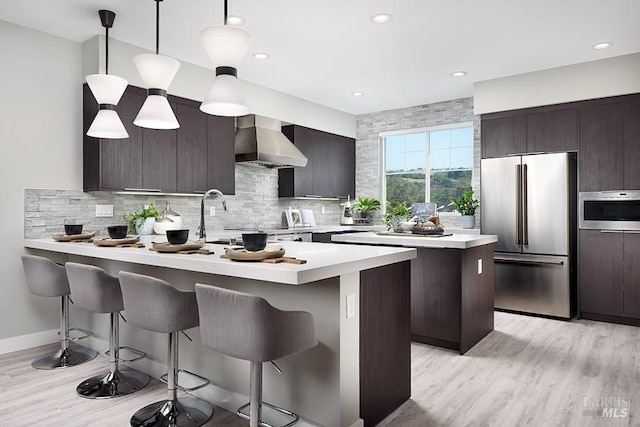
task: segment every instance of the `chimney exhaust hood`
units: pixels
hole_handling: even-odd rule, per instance
[[[235,136],[235,154],[236,162],[273,168],[304,167],[308,161],[304,155],[281,131],[281,121],[256,115],[248,115],[237,118],[237,130]]]

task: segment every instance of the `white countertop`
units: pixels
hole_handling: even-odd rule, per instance
[[[412,259],[416,257],[416,249],[381,247],[373,247],[354,245],[341,245],[300,242],[280,242],[286,252],[285,256],[289,256],[307,260],[306,264],[298,265],[282,263],[274,264],[255,262],[239,262],[219,258],[224,252],[225,245],[208,244],[203,248],[215,251],[213,255],[194,255],[157,253],[148,249],[153,238],[159,241],[158,236],[142,236],[141,242],[147,244],[146,248],[123,248],[99,247],[89,243],[79,243],[57,242],[50,238],[42,239],[24,239],[24,247],[28,248],[117,261],[235,277],[295,285],[302,284]]]
[[[365,233],[351,233],[331,236],[333,242],[375,245],[394,246],[400,246],[418,248],[440,248],[467,249],[497,242],[497,235],[465,234],[461,234],[455,233],[451,236],[433,237],[409,235],[405,236],[387,235],[377,234],[373,232]]]

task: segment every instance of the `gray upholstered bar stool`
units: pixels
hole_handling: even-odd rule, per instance
[[[149,381],[149,376],[141,372],[129,369],[119,369],[119,319],[120,313],[124,308],[119,279],[109,274],[103,269],[90,265],[68,262],[65,266],[72,297],[75,305],[84,310],[95,313],[110,313],[109,364],[109,372],[86,379],[76,387],[76,391],[79,396],[87,398],[111,398],[126,395],[142,389]],[[130,349],[139,356],[127,361],[137,360],[146,354]]]
[[[33,367],[39,369],[51,369],[64,368],[81,364],[91,360],[98,354],[92,349],[80,347],[74,348],[69,348],[69,298],[70,290],[64,266],[57,264],[45,257],[29,255],[22,255],[22,260],[27,286],[33,294],[46,297],[60,297],[61,304],[60,315],[60,341],[61,349],[56,352],[35,359],[32,363]]]
[[[168,369],[167,379],[168,399],[150,404],[139,410],[131,417],[131,426],[171,426],[181,427],[202,425],[212,416],[213,408],[207,401],[193,397],[177,398],[178,378],[178,342],[179,332],[199,325],[198,311],[195,293],[176,289],[167,282],[156,278],[127,272],[120,272],[119,275],[125,308],[129,322],[143,329],[169,334]],[[209,384],[207,380],[202,386]]]
[[[262,420],[262,405],[267,406],[289,417],[290,421],[286,426],[294,424],[299,418],[296,414],[266,403],[262,401],[262,366],[264,362],[269,362],[315,347],[318,343],[316,338],[313,317],[310,313],[302,311],[283,311],[271,306],[264,298],[204,284],[195,284],[200,320],[200,329],[203,343],[216,351],[229,356],[250,361],[250,402],[237,410],[238,415],[250,420],[250,427],[271,426]],[[249,405],[249,413],[244,412]]]

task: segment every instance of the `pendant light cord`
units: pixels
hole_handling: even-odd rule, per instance
[[[105,74],[109,75],[109,26],[105,27],[106,37],[105,47],[106,57]]]
[[[160,1],[163,1],[161,0],[155,0],[156,2],[156,53],[158,56],[159,52],[159,35],[160,15]]]
[[[228,7],[227,0],[224,0],[224,25],[228,25]]]

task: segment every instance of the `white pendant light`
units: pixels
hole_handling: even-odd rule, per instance
[[[158,54],[159,50],[159,5],[161,0],[154,0],[156,4],[156,54],[141,54],[134,57],[134,63],[140,75],[148,89],[148,95],[133,123],[137,126],[154,129],[176,129],[180,126],[174,113],[167,99],[167,91],[180,66],[178,61],[172,58]]]
[[[249,33],[237,27],[227,25],[227,0],[224,0],[224,25],[209,27],[201,31],[200,36],[203,44],[216,68],[216,76],[213,84],[200,107],[203,112],[210,114],[222,116],[241,116],[249,113],[250,109],[243,95],[237,76],[237,69],[244,57],[251,41],[251,37]]]
[[[104,10],[100,10],[99,13],[102,25],[105,29],[106,33],[106,51],[105,74],[93,74],[86,77],[87,84],[99,105],[99,110],[87,132],[87,136],[98,138],[111,139],[119,139],[128,138],[129,136],[116,110],[117,105],[127,87],[128,83],[125,79],[108,74],[109,55],[108,40],[109,42],[108,30],[112,27],[115,17],[115,12]]]

